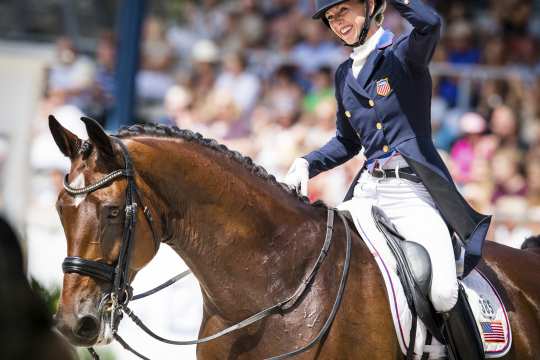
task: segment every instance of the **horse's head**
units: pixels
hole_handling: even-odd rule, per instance
[[[56,316],[58,329],[75,345],[84,346],[110,343],[114,329],[118,324],[122,303],[129,299],[130,293],[129,285],[138,270],[145,266],[154,256],[159,246],[152,223],[153,208],[144,208],[142,201],[147,205],[151,205],[147,196],[149,191],[140,178],[136,178],[127,149],[119,140],[108,136],[95,121],[83,118],[89,137],[85,142],[61,126],[54,117],[49,117],[49,124],[52,135],[62,153],[71,159],[71,169],[65,180],[64,189],[59,195],[56,205],[67,239],[67,257],[63,264],[64,278],[60,305]]]

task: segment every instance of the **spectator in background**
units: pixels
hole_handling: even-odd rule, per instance
[[[223,69],[216,82],[214,90],[220,92],[227,92],[233,96],[236,106],[243,112],[249,111],[254,106],[259,94],[260,86],[260,82],[258,78],[248,71],[245,57],[241,54],[237,53],[232,53],[225,56],[223,62]]]
[[[480,60],[480,51],[474,46],[471,26],[465,20],[459,20],[450,25],[447,31],[447,45],[446,49],[447,57],[447,61],[453,64],[478,64]],[[451,107],[457,106],[458,94],[457,79],[448,78],[441,81],[439,89],[440,93]]]
[[[513,196],[524,197],[527,192],[527,184],[524,177],[521,172],[521,153],[516,149],[512,147],[506,147],[498,150],[495,154],[492,160],[492,172],[494,177],[495,187],[491,202],[496,203],[499,198],[507,196]]]
[[[450,63],[457,64],[478,64],[480,61],[481,52],[478,48],[474,46],[473,37],[473,32],[470,24],[464,20],[459,20],[449,26],[447,31],[448,41],[447,50],[448,48],[448,59]]]
[[[96,119],[105,127],[108,120],[114,115],[116,87],[116,49],[117,45],[115,35],[110,32],[102,34],[98,42],[96,53],[96,58],[97,64],[95,77],[92,109],[89,115]]]
[[[143,41],[141,51],[141,70],[137,76],[137,85],[138,95],[141,100],[153,102],[161,101],[164,97],[166,92],[173,84],[173,78],[170,73],[174,60],[172,48],[165,37],[164,26],[162,20],[153,16],[149,16],[145,22],[143,30]]]
[[[303,106],[304,110],[308,113],[313,113],[318,105],[326,100],[334,98],[333,81],[333,73],[330,67],[325,66],[318,69],[311,77],[311,88],[304,98],[303,102]]]
[[[239,24],[240,32],[243,36],[243,48],[252,48],[260,46],[265,46],[264,42],[265,28],[265,23],[260,10],[259,1],[253,0],[240,0],[241,10],[242,15]]]
[[[523,143],[519,137],[519,127],[518,120],[514,111],[506,105],[496,107],[491,117],[490,127],[493,134],[497,139],[500,147],[509,147],[522,150],[526,149],[526,144]]]
[[[166,115],[157,122],[169,126],[176,126],[180,128],[187,129],[197,132],[201,132],[201,130],[197,129],[197,124],[194,120],[194,118],[190,108],[192,103],[192,95],[188,89],[179,85],[175,85],[168,90],[165,97],[164,104]]]
[[[271,111],[275,111],[274,121],[285,127],[292,126],[297,120],[300,114],[301,108],[300,106],[303,95],[303,91],[295,80],[298,69],[293,65],[282,65],[276,72],[267,89],[263,99],[263,104]]]
[[[266,164],[275,174],[283,174],[294,155],[300,151],[300,140],[306,129],[297,127],[302,108],[301,107],[303,92],[301,88],[295,80],[298,70],[294,65],[283,65],[278,69],[265,90],[261,103],[253,114],[253,127],[255,142],[258,146],[256,158],[262,163]],[[276,153],[275,148],[285,148],[284,152]]]
[[[195,1],[191,0],[186,2],[188,6],[186,19],[189,23],[192,30],[197,34],[203,38],[217,40],[224,34],[227,24],[227,13],[218,0],[199,0]]]
[[[195,108],[199,107],[205,100],[214,87],[217,75],[216,72],[216,67],[219,60],[219,50],[215,44],[215,43],[210,40],[199,40],[193,47],[191,55],[192,67],[188,81],[188,85],[192,92]]]
[[[335,42],[328,40],[325,36],[324,28],[319,24],[309,20],[306,23],[305,19],[304,22],[300,28],[302,32],[302,39],[293,49],[291,55],[292,60],[302,71],[306,75],[312,74],[322,67],[327,66],[335,68],[341,62],[344,55],[342,51],[343,47],[339,47]]]
[[[533,208],[540,209],[540,153],[536,152],[529,155],[526,159],[526,165],[525,169],[527,182],[527,197],[528,207]]]
[[[477,150],[477,145],[482,139],[482,135],[486,130],[487,128],[485,119],[478,114],[474,113],[466,113],[460,120],[461,131],[463,135],[453,146],[451,150],[451,158],[454,168],[453,176],[457,184],[463,184],[471,181],[472,177],[472,165],[475,159],[479,154]]]
[[[483,64],[491,66],[502,66],[506,63],[507,51],[505,51],[505,44],[503,40],[500,36],[493,36],[487,40],[483,49],[483,55],[482,60]]]
[[[64,103],[74,105],[85,113],[89,108],[92,101],[92,87],[94,83],[95,71],[95,67],[93,63],[89,58],[79,55],[71,39],[64,37],[60,37],[56,43],[56,57],[55,62],[51,65],[48,80],[48,91],[49,97],[56,98],[58,103]]]
[[[495,227],[494,232],[494,241],[505,245],[519,249],[526,238],[533,235],[532,231],[525,225],[528,217],[527,214],[527,202],[522,197],[516,196],[507,196],[499,198],[495,205],[495,212],[494,216],[498,219],[498,223]]]

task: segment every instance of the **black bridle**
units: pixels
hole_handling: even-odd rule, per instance
[[[140,204],[151,231],[157,252],[160,243],[155,231],[153,219],[150,210],[143,204],[135,183],[133,163],[126,145],[119,139],[112,137],[113,141],[118,144],[122,152],[124,161],[124,169],[116,170],[110,173],[91,185],[81,188],[74,188],[69,185],[67,174],[64,180],[64,188],[67,193],[73,196],[85,195],[109,186],[113,182],[121,178],[127,178],[127,185],[125,193],[125,203],[124,208],[125,216],[122,241],[119,256],[116,264],[109,264],[99,261],[85,259],[78,256],[70,256],[65,258],[62,264],[63,273],[75,273],[101,280],[112,285],[111,291],[108,295],[108,307],[111,312],[111,327],[114,334],[116,334],[124,309],[133,297],[133,292],[129,280],[129,270],[137,217],[137,211]]]
[[[277,360],[292,357],[309,350],[324,338],[334,320],[341,303],[350,266],[351,236],[349,225],[343,214],[333,209],[327,209],[327,224],[324,245],[310,273],[291,296],[277,304],[263,310],[254,315],[213,335],[201,339],[185,341],[168,340],[155,334],[128,307],[128,303],[132,300],[137,300],[153,294],[171,285],[177,281],[190,274],[190,270],[176,276],[159,286],[142,294],[133,296],[132,288],[129,282],[129,268],[135,232],[137,210],[139,206],[135,200],[137,198],[142,207],[156,244],[156,252],[160,242],[154,230],[153,220],[149,209],[142,204],[142,199],[138,192],[134,178],[134,168],[128,149],[120,139],[112,138],[120,147],[123,154],[125,167],[121,170],[114,171],[93,184],[83,188],[73,188],[68,183],[68,175],[64,181],[64,187],[67,193],[73,196],[87,194],[106,187],[119,178],[126,178],[128,182],[125,198],[125,216],[122,243],[118,260],[115,265],[74,256],[65,258],[62,265],[64,273],[75,273],[104,281],[112,284],[111,291],[108,295],[108,303],[111,314],[111,328],[115,339],[126,349],[142,359],[148,359],[129,346],[117,333],[119,324],[123,313],[127,314],[131,320],[150,336],[162,342],[174,345],[190,345],[208,342],[248,326],[271,315],[277,314],[282,315],[295,306],[312,283],[328,253],[332,240],[335,212],[340,217],[345,226],[347,243],[344,263],[336,298],[329,315],[325,323],[316,337],[302,348],[277,356],[268,359]],[[90,353],[95,360],[100,358],[93,348],[88,348]]]

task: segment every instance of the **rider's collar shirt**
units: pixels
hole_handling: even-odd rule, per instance
[[[368,57],[376,48],[380,40],[384,33],[384,30],[381,26],[366,42],[365,44],[354,48],[350,56],[353,61],[352,68],[354,77],[357,78],[359,74],[366,62]]]

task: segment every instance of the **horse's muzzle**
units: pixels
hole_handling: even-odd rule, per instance
[[[100,326],[99,321],[97,317],[92,315],[85,315],[79,319],[75,326],[74,331],[75,336],[83,340],[83,341],[94,342],[97,338],[99,334]]]
[[[90,314],[86,314],[82,316],[74,316],[67,319],[60,314],[57,317],[57,322],[56,327],[71,344],[75,346],[91,346],[95,345],[98,339],[101,327],[99,319],[94,315]]]

